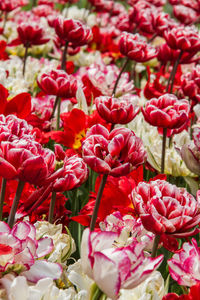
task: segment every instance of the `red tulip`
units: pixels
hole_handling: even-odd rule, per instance
[[[200,222],[199,201],[196,201],[195,198],[184,189],[183,188],[179,188],[165,181],[161,180],[156,180],[149,183],[142,182],[134,189],[131,195],[134,207],[140,218],[145,228],[150,231],[154,233],[159,235],[163,233],[169,234],[175,237],[184,237],[193,235],[199,230],[193,229]]]
[[[1,162],[0,175],[7,179],[11,179],[18,178],[22,181],[28,182],[37,185],[42,185],[45,178],[54,170],[55,166],[55,155],[51,150],[42,148],[40,144],[34,141],[22,139],[20,140],[15,140],[12,142],[4,141],[6,142],[1,142],[0,149],[0,156]]]
[[[43,91],[46,94],[59,96],[57,97],[68,98],[75,97],[77,89],[77,80],[71,75],[69,75],[65,72],[61,70],[53,70],[49,73],[43,73],[39,79],[37,80],[39,86]]]
[[[0,3],[0,10],[4,12],[8,13],[15,9],[19,7],[24,6],[28,4],[28,1],[24,0],[1,0]]]
[[[53,25],[55,29],[56,33],[60,39],[65,41],[66,42],[70,42],[75,45],[77,46],[81,46],[87,44],[90,39],[91,39],[92,35],[91,29],[87,26],[80,22],[81,21],[70,19],[65,19],[61,17],[57,17],[54,21]]]
[[[198,65],[194,68],[193,68],[191,72],[184,74],[181,78],[181,88],[185,96],[188,96],[190,100],[193,100],[196,104],[196,102],[200,102],[200,68]]]
[[[146,0],[145,2],[146,2],[150,4],[158,7],[162,6],[166,4],[166,0]],[[129,2],[128,0],[129,4],[134,6],[135,4],[139,5],[140,2],[144,2],[142,0],[129,0]]]
[[[164,37],[169,47],[176,50],[178,49],[184,52],[192,52],[193,54],[197,53],[200,49],[200,36],[197,30],[193,27],[192,27],[177,26],[172,29],[164,32]]]
[[[126,175],[128,174],[142,164],[143,164],[146,158],[146,153],[141,139],[135,136],[135,135],[131,130],[124,128],[117,128],[111,131],[111,133],[104,127],[101,125],[94,125],[88,132],[82,146],[83,156],[84,161],[89,165],[91,169],[98,173],[104,174],[108,174],[116,177]]]
[[[142,110],[144,117],[147,122],[153,126],[154,126],[171,129],[180,128],[183,124],[187,122],[189,117],[189,113],[190,107],[188,101],[183,99],[182,100],[178,100],[176,96],[172,94],[166,94],[164,95],[163,95],[158,98],[154,98],[147,102],[145,108],[142,108]]]
[[[110,12],[112,9],[114,5],[114,1],[112,0],[89,0],[90,3],[94,6],[95,6],[95,10],[97,11],[104,12]]]
[[[95,99],[95,102],[99,115],[108,122],[110,123],[117,124],[126,124],[133,120],[138,113],[139,113],[140,109],[137,102],[137,96],[132,96],[128,95],[130,96],[125,96],[118,98],[111,97],[107,96],[102,96]]]
[[[197,19],[198,18],[198,14],[194,9],[187,7],[183,5],[175,5],[173,8],[173,13],[176,18],[182,23],[186,25],[194,23]]]
[[[180,50],[175,50],[171,48],[166,43],[159,45],[157,59],[163,63],[165,64],[168,62],[175,62],[178,58],[180,54]],[[180,63],[190,63],[191,60],[194,55],[194,53],[184,52],[182,56],[181,55]]]
[[[169,14],[163,12],[159,12],[155,11],[157,12],[152,13],[152,19],[153,27],[155,31],[158,35],[163,36],[164,32],[169,29],[174,27],[176,24],[176,22],[172,19],[170,18]]]
[[[82,183],[86,181],[88,176],[88,171],[87,166],[81,158],[77,156],[73,156],[69,158],[66,158],[64,161],[63,172],[55,181],[53,185],[53,190],[57,192],[61,192],[74,189],[75,188],[79,187]]]
[[[4,114],[6,116],[11,114],[15,114],[17,117],[21,118],[25,118],[30,114],[31,110],[31,97],[29,93],[21,93],[12,98],[8,100],[9,94],[8,90],[2,85],[0,83],[0,100],[1,104],[0,109],[0,114]]]
[[[130,59],[134,60],[137,62],[145,62],[154,58],[157,54],[155,49],[146,42],[137,34],[132,34],[125,32],[123,32],[121,38],[119,42],[119,48],[121,53],[126,56]]]
[[[26,47],[30,47],[33,45],[39,45],[47,43],[49,40],[49,38],[45,36],[44,29],[37,24],[31,23],[20,23],[22,24],[18,25],[17,29],[20,41]]]

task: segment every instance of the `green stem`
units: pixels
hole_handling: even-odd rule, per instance
[[[59,96],[56,96],[56,98],[54,104],[52,113],[51,117],[52,119],[55,113],[56,108],[59,100]]]
[[[178,65],[179,65],[180,60],[183,53],[182,51],[181,51],[176,62],[175,62],[172,74],[171,85],[170,89],[170,93],[172,93],[174,82],[175,77]]]
[[[178,65],[179,65],[181,57],[182,57],[183,52],[181,51],[177,59],[178,60],[176,60],[171,73],[169,78],[166,90],[166,92],[168,92],[172,93],[174,82],[175,77]],[[169,92],[169,87],[170,87],[170,91]],[[170,81],[171,81],[171,85],[170,85]]]
[[[58,104],[57,107],[58,105],[57,110],[57,119],[56,126],[56,130],[59,130],[60,124],[60,112],[61,102],[61,98],[59,98],[58,100]]]
[[[112,95],[115,96],[116,90],[120,79],[122,74],[126,67],[129,61],[129,58],[127,58],[123,66],[122,67],[122,68],[118,76],[113,89]]]
[[[37,4],[37,0],[33,0],[32,5],[32,7],[35,7]]]
[[[104,295],[103,293],[96,284],[97,283],[93,283],[91,287],[90,300],[98,300],[102,299],[103,294]]]
[[[25,182],[21,181],[19,181],[17,189],[14,200],[13,201],[11,209],[8,220],[8,224],[10,227],[11,228],[13,227],[15,219],[15,216],[17,209],[20,198],[25,184]]]
[[[25,75],[26,63],[28,55],[28,48],[30,47],[26,46],[25,48],[25,52],[23,66],[23,77]]]
[[[151,257],[153,258],[156,257],[158,246],[159,245],[160,235],[156,235],[154,239],[154,244],[153,245]]]
[[[90,225],[90,231],[93,231],[95,227],[97,217],[101,199],[103,192],[107,179],[108,175],[106,174],[104,174],[101,181],[97,196],[94,209],[92,216],[91,222]]]
[[[7,180],[4,178],[2,178],[1,192],[0,195],[0,220],[2,220],[3,214],[3,207],[5,195],[6,187]]]
[[[99,300],[100,298],[103,294],[103,293],[100,289],[96,289],[96,290],[92,298],[92,300]]]
[[[49,212],[48,221],[49,223],[53,223],[53,218],[55,205],[56,199],[56,193],[54,190],[52,193],[50,205]]]
[[[188,294],[188,290],[186,286],[181,286],[181,288],[183,292],[183,294]]]
[[[165,166],[165,160],[166,144],[167,132],[167,128],[163,128],[163,133],[162,148],[161,163],[161,173],[164,174]]]
[[[62,55],[61,68],[62,70],[66,71],[67,56],[68,44],[68,42],[66,42],[65,45]]]
[[[8,13],[6,11],[4,15],[3,29],[3,34],[5,29],[5,28],[7,21],[8,17]]]
[[[153,33],[153,35],[148,41],[148,43],[150,43],[156,38],[157,34],[156,32],[154,35]]]

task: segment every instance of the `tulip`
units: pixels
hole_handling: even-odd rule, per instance
[[[181,26],[177,26],[170,30],[165,31],[164,33],[164,37],[169,47],[176,50],[180,50],[183,52],[192,52],[194,56],[200,49],[200,38],[199,34],[194,27],[186,27],[179,25]]]
[[[173,62],[175,63],[178,59],[180,55],[180,50],[175,50],[171,48],[166,43],[159,45],[157,59],[163,63],[166,64],[168,61]],[[180,61],[180,63],[188,63],[190,62],[192,57],[194,55],[188,52],[184,52],[181,56]]]
[[[25,73],[26,61],[28,53],[28,48],[34,45],[39,45],[47,43],[49,40],[50,39],[46,36],[45,35],[43,28],[37,24],[31,23],[25,23],[25,22],[18,25],[17,29],[19,38],[21,42],[24,46],[25,48],[25,52],[23,70],[23,76]]]
[[[190,245],[190,243],[184,243],[180,251],[175,254],[174,254],[172,258],[168,260],[169,270],[170,274],[174,280],[178,282],[181,285],[190,287],[198,283],[200,283],[200,249],[198,246],[197,241],[193,238]]]
[[[109,12],[113,9],[114,3],[114,1],[112,0],[89,0],[90,3],[94,6],[95,6],[95,10],[97,11],[104,12]]]
[[[47,149],[43,149],[41,145],[35,141],[22,139],[20,140],[15,140],[12,142],[1,142],[0,147],[0,160],[1,164],[0,173],[3,178],[8,179],[13,179],[18,178],[19,182],[13,203],[11,209],[8,221],[9,226],[12,227],[14,223],[15,215],[24,185],[25,181],[37,185],[42,185],[46,177],[54,170],[55,166],[55,155],[51,150]],[[2,208],[2,196],[1,198],[1,206]],[[3,193],[3,184],[1,193]],[[3,209],[1,208],[0,211]]]
[[[157,7],[164,6],[166,4],[166,0],[147,0],[146,2],[153,5]],[[129,0],[129,4],[132,5],[136,4],[136,2],[138,6],[140,2],[140,0]]]
[[[182,23],[186,25],[188,25],[193,23],[197,20],[198,16],[198,13],[193,9],[189,7],[187,7],[183,5],[177,5],[173,6],[173,13],[175,17],[176,18]]]
[[[53,190],[57,192],[61,192],[73,189],[78,187],[87,179],[88,175],[88,171],[87,166],[81,158],[77,156],[72,156],[72,157],[64,159],[63,172],[61,176],[56,179],[53,185]]]
[[[104,221],[99,223],[99,225],[102,231],[116,232],[119,234],[118,238],[115,242],[120,246],[126,246],[130,244],[133,240],[137,240],[138,242],[142,242],[145,246],[145,250],[151,250],[153,245],[154,234],[151,232],[146,231],[140,219],[140,218],[135,219],[134,217],[130,215],[126,215],[122,216],[120,212],[118,211],[117,211],[105,217]]]
[[[32,130],[32,127],[24,120],[20,119],[13,115],[8,115],[6,118],[4,115],[0,115],[0,142],[5,141],[11,141],[18,140],[22,138],[31,139],[29,140],[34,140],[34,136],[31,134]]]
[[[189,97],[190,100],[194,101],[194,103],[200,102],[200,68],[198,65],[194,68],[193,68],[191,72],[187,73],[182,75],[181,80],[181,90],[183,91],[184,95]]]
[[[38,80],[38,85],[43,91],[45,93],[49,95],[55,95],[56,99],[54,105],[52,115],[53,116],[57,106],[58,106],[57,119],[57,130],[59,129],[60,121],[60,108],[61,102],[60,97],[63,98],[68,98],[75,97],[78,88],[78,84],[76,79],[71,75],[68,75],[65,71],[59,70],[53,70],[49,73],[43,73],[39,79]]]
[[[174,27],[176,24],[176,22],[172,19],[170,18],[169,14],[161,12],[157,12],[157,11],[153,13],[152,14],[152,19],[153,27],[156,32],[156,33],[162,37],[165,31],[169,29]]]
[[[8,16],[8,13],[18,8],[19,7],[20,7],[24,6],[28,4],[28,1],[26,0],[16,0],[12,1],[8,0],[1,0],[0,5],[0,12],[1,10],[4,14],[4,18],[3,31],[5,28]]]
[[[165,181],[161,180],[156,180],[149,183],[142,182],[134,189],[131,195],[134,207],[140,218],[146,230],[150,231],[160,236],[163,233],[168,234],[175,237],[184,237],[193,235],[199,230],[193,229],[200,221],[200,217],[199,206],[200,202],[197,198],[197,200],[183,188],[179,188]]]
[[[136,96],[128,97],[130,96],[125,96],[118,98],[111,97],[107,96],[102,96],[95,99],[95,102],[99,115],[108,122],[114,124],[126,124],[133,120],[137,114],[138,114],[140,109],[138,105],[137,104],[138,97]]]
[[[19,7],[24,6],[28,4],[28,1],[24,0],[16,0],[12,1],[8,0],[1,0],[0,5],[0,10],[4,12],[8,13]]]
[[[39,279],[36,284],[32,284],[23,276],[15,276],[12,274],[7,274],[0,279],[1,286],[5,289],[7,297],[9,297],[5,299],[12,300],[31,300],[29,299],[40,300],[44,299],[53,300],[63,299],[62,300],[76,299],[77,295],[75,289],[71,287],[64,289],[59,288],[56,283],[52,278],[48,278],[48,274],[44,279]]]
[[[120,295],[119,300],[148,300],[163,300],[163,297],[165,293],[164,280],[160,272],[156,271],[154,271],[147,279],[135,288],[133,289],[128,290],[122,289],[120,291]]]
[[[147,102],[145,108],[143,109],[142,107],[142,110],[144,117],[147,122],[153,126],[172,129],[179,128],[188,120],[189,116],[189,111],[190,107],[188,101],[184,99],[180,100],[178,100],[176,96],[172,94],[166,94],[158,98],[154,98]]]
[[[88,132],[82,146],[83,156],[84,161],[90,166],[90,168],[96,172],[104,175],[102,178],[101,183],[99,188],[91,221],[90,227],[91,231],[94,230],[101,198],[106,182],[108,174],[116,177],[126,175],[143,163],[146,159],[146,153],[142,142],[140,138],[136,137],[134,133],[130,130],[125,128],[117,128],[111,131],[111,133],[104,127],[101,125],[94,125]]]
[[[32,184],[38,185],[42,185],[45,178],[54,170],[55,166],[55,155],[51,150],[42,148],[40,144],[34,141],[22,139],[19,141],[16,140],[12,142],[4,141],[6,142],[1,142],[0,149],[1,170],[0,175],[7,179],[12,179],[17,178],[22,181],[28,182]]]
[[[71,42],[73,46],[82,46],[87,44],[92,37],[92,32],[90,28],[79,21],[78,20],[68,19],[64,19],[63,17],[59,16],[53,22],[53,26],[59,38],[65,42],[65,47],[63,51],[62,61],[61,65],[61,69],[66,70],[66,57],[67,53],[68,43]]]
[[[57,17],[54,21],[54,26],[56,33],[59,37],[61,39],[67,42],[71,42],[73,44],[77,46],[81,46],[87,44],[89,40],[91,37],[91,29],[79,21],[77,20],[69,19],[65,19],[61,17]]]
[[[190,171],[198,175],[200,175],[200,152],[198,148],[193,144],[195,143],[190,143],[192,144],[187,144],[183,145],[180,151],[181,156],[187,167]]]
[[[119,44],[119,49],[121,53],[127,57],[127,58],[123,66],[115,84],[112,95],[115,95],[115,92],[117,88],[118,82],[120,79],[122,73],[125,69],[128,63],[129,59],[133,60],[136,62],[145,62],[152,59],[157,55],[156,51],[153,47],[146,43],[146,41],[142,39],[139,35],[140,34],[133,34],[125,32],[122,32],[121,39],[120,37]]]
[[[74,97],[76,96],[77,88],[77,80],[71,75],[69,75],[65,72],[61,70],[53,70],[48,73],[43,73],[38,80],[38,85],[46,95],[54,95],[58,97],[65,98],[69,98]]]
[[[123,32],[120,39],[119,44],[119,48],[121,53],[126,56],[130,59],[135,61],[138,62],[145,62],[152,59],[156,57],[157,53],[155,49],[144,41],[139,35],[140,34],[132,34],[125,32]]]
[[[144,116],[145,120],[153,126],[155,126],[163,128],[163,137],[162,150],[161,169],[161,173],[164,173],[165,159],[165,152],[167,132],[168,129],[178,129],[182,127],[188,121],[189,117],[189,112],[190,108],[189,104],[187,100],[178,100],[176,96],[172,94],[165,94],[158,98],[154,98],[147,102],[144,110],[142,107],[142,112]]]
[[[83,270],[89,277],[93,279],[101,290],[109,297],[113,299],[118,299],[120,289],[130,289],[137,286],[142,282],[159,266],[163,259],[163,254],[155,258],[145,257],[143,250],[144,246],[142,243],[133,242],[132,244],[126,247],[119,247],[121,248],[114,247],[115,241],[118,235],[113,232],[92,232],[87,228],[83,233],[81,247],[81,262]]]
[[[110,133],[106,128],[101,125],[94,125],[88,132],[82,146],[83,156],[84,161],[96,172],[102,174],[108,174],[116,177],[126,175],[136,168],[140,165],[143,164],[146,158],[146,153],[142,142],[140,138],[136,137],[134,133],[130,130],[125,128],[116,128]]]
[[[53,182],[52,189],[53,190],[52,195],[49,212],[49,222],[52,223],[56,198],[56,192],[61,192],[71,190],[78,187],[84,182],[87,180],[88,175],[88,171],[87,166],[82,159],[77,156],[72,156],[72,157],[64,159],[64,163],[63,168],[58,170],[57,175],[58,173],[57,179],[54,174],[48,178],[47,179],[48,182],[51,182],[51,177],[53,178]]]
[[[193,140],[191,143],[183,145],[180,151],[181,156],[189,170],[198,175],[200,175],[200,129],[198,121],[194,128],[193,133]]]
[[[30,282],[36,282],[40,279],[48,277],[53,279],[57,279],[61,276],[62,270],[61,266],[58,264],[49,262],[41,258],[52,252],[53,248],[53,244],[52,239],[47,237],[36,240],[36,232],[35,228],[32,224],[27,221],[23,222],[20,222],[11,229],[6,223],[0,221],[0,250],[1,254],[0,259],[0,272],[14,272],[21,273],[21,275],[26,277]]]
[[[178,295],[174,293],[170,293],[164,296],[162,300],[199,300],[200,298],[200,283],[199,283],[195,285],[190,288],[189,294],[185,295],[187,294],[182,295]]]

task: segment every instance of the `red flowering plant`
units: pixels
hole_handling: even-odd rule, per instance
[[[199,64],[200,42],[198,28],[200,9],[200,0],[131,0],[127,1],[99,0],[34,0],[29,4],[23,0],[1,0],[0,5],[1,36],[0,41],[0,270],[0,299],[80,299],[157,299],[198,299],[199,285],[199,255],[200,193],[199,186],[200,164],[200,118],[199,97],[200,79]],[[30,54],[25,77],[21,71],[25,72],[26,59]]]
[[[68,47],[69,41],[74,46],[82,46],[87,44],[92,37],[92,33],[90,28],[81,22],[77,20],[69,19],[64,19],[63,17],[59,16],[53,22],[53,26],[57,35],[60,39],[60,40],[65,42],[65,45],[62,56],[61,69],[66,70],[66,57],[68,49]]]
[[[78,87],[78,83],[76,79],[71,75],[68,75],[65,71],[59,70],[52,70],[49,74],[43,73],[39,79],[38,77],[38,85],[45,94],[50,95],[55,95],[56,97],[52,113],[52,117],[54,114],[57,107],[57,123],[56,127],[58,131],[60,124],[60,111],[61,99],[59,98],[71,98],[76,96],[76,94]]]
[[[22,73],[25,74],[26,62],[29,47],[33,46],[34,45],[41,45],[46,43],[49,41],[49,37],[46,34],[41,26],[35,23],[35,24],[31,22],[32,23],[23,23],[19,25],[18,24],[17,30],[18,34],[19,42],[23,44],[25,48],[24,63]]]
[[[163,129],[163,142],[162,146],[161,169],[161,173],[164,173],[165,168],[165,148],[167,133],[167,131],[171,129],[171,135],[176,133],[175,129],[182,130],[189,118],[189,113],[190,107],[188,101],[184,99],[178,100],[176,96],[172,94],[164,94],[158,98],[154,98],[147,102],[145,108],[142,108],[142,112],[146,121],[153,126],[159,127]]]

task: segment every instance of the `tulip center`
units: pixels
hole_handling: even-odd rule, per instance
[[[81,142],[82,140],[85,136],[85,130],[83,130],[81,131],[75,135],[75,137],[73,147],[75,149],[79,149],[81,146]]]

